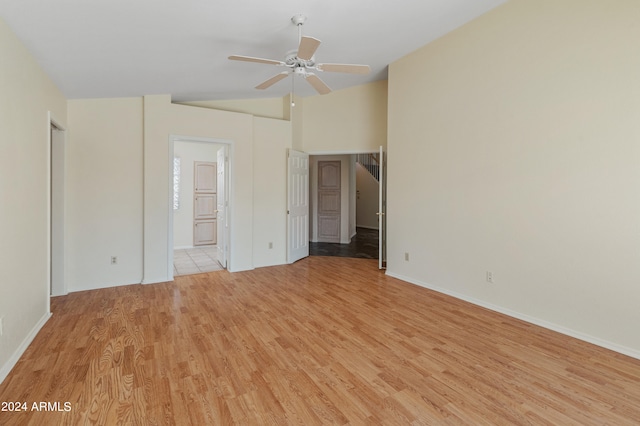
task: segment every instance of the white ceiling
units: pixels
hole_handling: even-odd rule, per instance
[[[323,73],[319,76],[334,90],[387,78],[387,65],[493,8],[506,0],[274,0],[270,1],[254,0],[0,0],[0,15],[27,47],[67,98],[125,97],[152,94],[170,94],[175,101],[280,97],[290,92],[291,82],[287,78],[264,91],[253,89],[256,85],[283,70],[272,65],[232,61],[226,59],[233,54],[283,60],[286,52],[297,47],[297,28],[289,19],[296,14],[305,14],[308,18],[302,33],[323,41],[316,53],[316,62],[369,64],[372,70],[369,76]],[[295,93],[304,96],[316,94],[308,85],[297,78]]]

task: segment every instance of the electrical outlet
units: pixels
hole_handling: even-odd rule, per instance
[[[405,257],[405,261],[409,261],[409,253],[407,252],[405,252],[404,259]]]
[[[4,317],[0,317],[0,336],[4,335],[3,334],[3,327]]]
[[[269,242],[268,244],[268,248],[271,249],[273,249],[273,242]]]
[[[487,271],[486,274],[486,282],[491,283],[493,283],[493,273],[491,271]]]
[[[118,263],[118,259],[117,256],[111,256],[111,265],[114,265]]]

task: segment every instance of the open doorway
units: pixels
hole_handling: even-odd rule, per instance
[[[310,255],[347,257],[379,259],[379,229],[378,225],[380,174],[378,159],[379,153],[366,153],[364,154],[330,155],[311,155],[310,160]]]
[[[50,180],[50,192],[49,196],[50,210],[50,264],[49,295],[54,296],[67,294],[65,279],[65,253],[64,242],[65,228],[64,224],[65,210],[65,139],[66,133],[64,128],[54,119],[50,115],[49,120],[50,125],[49,132]]]
[[[172,137],[172,215],[169,246],[173,276],[189,275],[226,269],[228,260],[229,234],[228,218],[229,202],[229,145],[221,141],[209,139]]]

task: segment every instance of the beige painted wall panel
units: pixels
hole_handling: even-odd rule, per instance
[[[249,114],[259,117],[277,119],[283,120],[288,119],[284,114],[285,112],[283,106],[284,102],[284,98],[267,98],[265,99],[250,99],[228,100],[217,100],[201,101],[179,102],[178,104],[194,106],[240,113]]]
[[[254,137],[254,177],[253,200],[253,259],[254,267],[259,267],[286,263],[287,223],[286,211],[287,207],[287,148],[291,148],[291,122],[255,117],[253,121]],[[269,249],[269,242],[273,247]]]
[[[640,56],[638,52],[640,3],[633,0],[598,1],[594,0],[523,0],[510,2],[391,65],[389,87],[388,272],[505,310],[639,356],[640,283],[640,166]],[[486,271],[493,271],[494,284],[486,283]],[[404,252],[411,252],[411,262],[404,261]]]
[[[141,98],[119,98],[112,99],[70,100],[68,104],[70,130],[67,151],[67,170],[68,268],[67,279],[69,291],[75,291],[107,287],[126,284],[140,283],[142,278],[142,260],[143,176],[141,165],[143,160],[142,143],[143,132],[142,121],[143,107]],[[117,256],[117,264],[111,265],[111,256]]]
[[[253,118],[249,115],[189,106],[172,104],[168,95],[144,96],[145,114],[145,210],[144,219],[145,235],[144,282],[160,282],[169,279],[168,248],[167,234],[169,211],[169,152],[168,145],[169,135],[175,135],[217,139],[221,141],[232,141],[231,195],[232,199],[229,224],[231,228],[230,257],[229,270],[234,271],[252,269],[253,200]]]
[[[292,128],[292,145],[295,150],[304,152],[303,118],[304,116],[304,98],[294,96],[295,106],[290,107],[290,117]]]
[[[302,138],[303,136],[302,150],[311,153],[337,153],[370,152],[377,151],[381,145],[386,147],[387,129],[387,81],[376,82],[337,91],[324,95],[320,95],[304,98],[303,103]],[[294,110],[298,108],[297,102]]]
[[[2,132],[0,143],[0,252],[0,315],[3,319],[3,334],[0,338],[0,381],[4,378],[28,341],[48,317],[49,307],[49,225],[48,213],[49,181],[48,111],[62,126],[67,127],[66,100],[4,21],[0,19],[0,128]]]

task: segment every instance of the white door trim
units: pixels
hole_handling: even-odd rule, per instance
[[[65,211],[64,189],[66,185],[65,176],[66,129],[50,110],[47,114],[47,188],[47,264],[48,276],[46,290],[49,301],[51,296],[66,295],[68,291],[66,283],[65,248],[65,233],[64,229]],[[56,154],[62,157],[62,170],[57,170],[61,175],[62,181],[54,187],[52,178],[53,168],[52,162]],[[53,205],[54,191],[58,191],[56,196],[61,197],[60,214],[56,215],[52,213]],[[55,240],[52,233],[57,230],[61,232],[59,239]],[[60,132],[56,136],[52,137],[52,126]],[[54,279],[52,271],[55,265],[58,279]],[[59,151],[54,152],[54,143]],[[50,302],[47,307],[50,314]],[[54,257],[54,250],[59,251]],[[56,247],[51,247],[54,242]]]
[[[379,248],[379,269],[386,269],[386,189],[386,153],[381,145],[380,147],[379,152],[379,192],[378,221],[379,236],[378,240]]]
[[[227,222],[228,218],[229,194],[226,178],[229,165],[228,145],[224,145],[223,147],[218,149],[216,154],[217,160],[217,164],[216,193],[217,197],[216,216],[218,260],[224,269],[228,269],[228,241],[229,235]],[[219,178],[222,174],[222,179]]]

